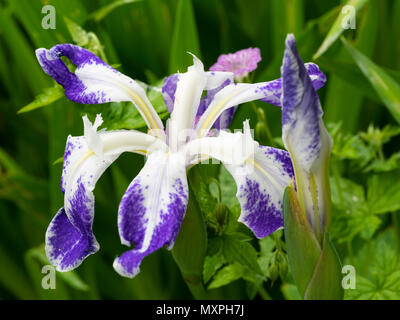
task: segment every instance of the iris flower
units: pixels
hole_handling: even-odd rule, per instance
[[[287,35],[286,46],[282,69],[283,86],[282,109],[282,137],[286,148],[290,153],[295,173],[298,198],[301,209],[305,214],[319,241],[322,241],[324,231],[329,223],[330,216],[329,160],[332,143],[331,139],[322,120],[323,113],[318,96],[315,89],[315,83],[309,75],[297,51],[294,35]]]
[[[61,188],[64,195],[64,205],[57,213],[49,225],[46,235],[46,253],[49,260],[60,272],[74,269],[88,256],[98,251],[99,245],[92,231],[94,215],[94,189],[97,181],[105,170],[124,152],[137,152],[147,157],[143,168],[130,184],[121,201],[118,212],[118,229],[122,245],[135,246],[115,259],[113,267],[122,276],[133,277],[138,273],[142,259],[165,245],[172,248],[185,214],[189,194],[186,172],[190,167],[207,158],[215,158],[221,161],[233,176],[237,185],[237,197],[241,206],[240,221],[250,228],[258,238],[263,238],[283,225],[281,209],[284,187],[290,183],[293,173],[289,155],[286,151],[258,145],[251,136],[248,122],[244,123],[245,132],[230,133],[220,130],[210,137],[210,131],[223,111],[229,108],[251,100],[261,99],[280,106],[281,80],[253,84],[233,83],[233,74],[229,72],[205,72],[201,61],[193,57],[194,64],[184,73],[175,74],[166,80],[162,92],[170,115],[165,128],[142,88],[137,82],[114,69],[86,49],[69,44],[61,44],[48,50],[41,48],[36,51],[37,57],[44,71],[64,87],[66,97],[77,103],[92,104],[111,102],[130,101],[136,106],[149,128],[148,134],[133,130],[97,131],[103,120],[99,115],[93,123],[84,116],[84,135],[67,139],[62,172]],[[316,66],[308,64],[307,68],[318,86],[324,77]],[[71,72],[60,58],[65,57],[77,66],[75,72]],[[208,93],[202,98],[204,89]]]

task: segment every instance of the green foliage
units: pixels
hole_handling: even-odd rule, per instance
[[[41,267],[46,263],[42,244],[48,223],[64,202],[60,190],[61,162],[67,135],[83,135],[81,115],[86,114],[92,119],[100,112],[104,118],[103,128],[147,130],[145,124],[133,103],[109,103],[101,105],[79,105],[64,99],[64,91],[41,70],[34,53],[35,48],[49,48],[59,43],[73,43],[86,48],[141,84],[163,120],[169,117],[160,92],[163,80],[169,73],[184,72],[192,60],[188,51],[203,59],[206,70],[216,61],[219,55],[248,47],[260,47],[263,59],[253,76],[256,81],[266,81],[279,77],[285,37],[288,32],[295,33],[300,54],[305,61],[315,60],[329,80],[318,92],[333,141],[330,175],[333,207],[330,236],[344,262],[356,266],[358,288],[345,290],[346,299],[399,299],[400,280],[398,259],[400,194],[399,105],[400,6],[398,1],[362,0],[341,1],[289,0],[216,1],[212,0],[122,0],[110,1],[50,0],[46,2],[56,7],[58,28],[45,30],[41,26],[43,1],[3,0],[0,7],[0,298],[37,299],[118,299],[191,298],[190,294],[170,252],[161,249],[144,260],[140,274],[133,280],[121,278],[112,269],[112,259],[123,251],[118,238],[116,214],[119,202],[127,186],[143,165],[142,156],[123,155],[96,185],[96,215],[94,231],[101,245],[100,252],[89,258],[74,273],[57,273],[57,289],[50,293],[41,288]],[[259,241],[238,219],[240,210],[233,178],[222,165],[200,165],[193,195],[203,216],[207,229],[208,245],[205,257],[198,270],[211,298],[224,299],[300,299],[293,272],[288,266],[286,247],[287,238],[279,231]],[[270,141],[282,148],[280,109],[256,101],[256,109],[261,108],[269,125],[263,128],[258,115],[247,103],[238,109],[230,129],[242,128],[243,120],[249,118],[251,124],[263,129],[262,141]],[[342,7],[346,4],[355,5],[357,29],[341,29]],[[222,206],[224,218],[216,216]]]
[[[380,97],[382,101],[389,110],[398,123],[400,123],[400,84],[397,82],[381,68],[374,63],[367,57],[361,53],[357,50],[351,47],[345,39],[342,39],[342,41],[365,76],[370,82]]]
[[[394,230],[388,229],[373,240],[366,243],[358,252],[355,258],[354,265],[357,272],[356,281],[356,289],[346,290],[345,299],[374,300],[382,300],[391,299],[396,300],[400,299],[400,264],[398,252],[396,250],[396,239]]]

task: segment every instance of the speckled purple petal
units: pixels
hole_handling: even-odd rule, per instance
[[[98,251],[99,245],[91,232],[83,232],[73,225],[68,218],[63,207],[61,208],[51,222],[46,233],[46,244],[45,249],[48,260],[52,265],[56,266],[57,271],[68,271],[75,268],[88,256]]]
[[[84,137],[76,137],[68,136],[64,157],[62,178],[61,183],[61,188],[64,194],[64,207],[57,214],[49,226],[46,237],[46,253],[50,262],[57,267],[58,271],[67,271],[75,268],[89,255],[97,251],[99,246],[93,234],[92,227],[94,215],[94,199],[93,190],[98,179],[106,169],[114,160],[118,158],[119,154],[99,156],[93,153],[89,148]]]
[[[264,92],[265,98],[260,99],[263,101],[277,106],[281,106],[282,86],[282,79],[278,77],[278,79],[268,82],[261,86],[259,86],[259,90],[261,90]],[[326,77],[315,63],[306,63],[304,65],[312,81],[313,87],[317,90],[324,86],[326,81]]]
[[[61,44],[53,47],[49,50],[42,48],[36,50],[36,55],[38,60],[44,71],[64,87],[66,97],[72,101],[85,104],[99,104],[109,102],[131,101],[136,105],[140,113],[150,128],[163,130],[163,126],[162,122],[147,97],[144,90],[137,82],[114,69],[88,50],[71,44]],[[77,67],[73,74],[61,59],[62,57],[66,57]]]
[[[282,201],[285,188],[290,184],[291,180],[294,175],[291,160],[288,152],[270,147],[259,146],[254,153],[254,158],[248,160],[242,165],[225,165],[228,170],[232,175],[237,185],[237,197],[241,206],[241,213],[239,220],[252,230],[257,238],[263,238],[283,226],[282,209]]]
[[[63,44],[61,45],[56,45],[49,50],[43,49],[38,49],[36,52],[38,60],[44,71],[64,87],[66,97],[72,101],[87,104],[97,104],[112,101],[107,96],[105,91],[101,89],[101,85],[96,91],[90,90],[87,85],[83,83],[83,79],[80,79],[77,74],[70,71],[61,59],[64,56],[71,60],[71,62],[77,66],[78,70],[84,68],[87,66],[102,66],[117,74],[117,71],[105,63],[95,55],[86,49],[70,44]]]
[[[114,269],[120,274],[127,277],[133,277],[138,273],[142,259],[165,245],[172,247],[177,235],[186,210],[188,199],[188,188],[184,160],[181,154],[174,153],[170,154],[161,151],[157,151],[149,155],[144,167],[128,188],[121,201],[118,216],[118,226],[122,244],[129,245],[135,245],[134,249],[124,253],[114,261]]]

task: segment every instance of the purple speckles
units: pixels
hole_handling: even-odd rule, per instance
[[[90,234],[83,232],[70,222],[65,212],[64,208],[61,208],[51,222],[46,233],[46,254],[49,261],[56,266],[58,271],[69,271],[76,267],[89,255],[97,252],[99,247],[94,237]]]
[[[127,200],[120,206],[120,214],[125,216],[120,218],[121,223],[119,224],[120,232],[123,232],[125,240],[128,235],[136,245],[134,249],[126,252],[114,261],[114,267],[118,273],[124,276],[133,277],[139,270],[142,259],[165,245],[171,246],[174,242],[178,234],[186,209],[188,198],[187,182],[185,185],[179,177],[169,187],[165,186],[169,191],[166,198],[161,195],[160,207],[156,208],[157,212],[151,212],[143,205],[144,197],[141,191],[142,187],[137,182],[133,183],[126,193]],[[149,219],[145,219],[146,216],[152,217],[153,221],[151,224]],[[145,238],[150,237],[150,242],[146,244]]]
[[[121,202],[119,210],[119,221],[118,225],[122,243],[128,245],[134,244],[135,248],[124,253],[114,261],[114,269],[123,276],[132,277],[138,272],[142,259],[165,245],[172,246],[175,240],[185,213],[188,200],[188,188],[185,169],[184,165],[180,166],[177,154],[167,155],[162,152],[155,152],[148,156],[145,166],[136,178],[132,181]]]
[[[263,238],[283,226],[283,220],[281,212],[282,208],[282,204],[280,201],[277,206],[272,202],[271,197],[266,191],[265,189],[262,189],[257,181],[246,178],[246,183],[240,187],[240,197],[244,199],[244,204],[242,207],[244,214],[243,219],[241,216],[241,221],[244,223],[253,231],[257,238]]]
[[[164,79],[164,84],[162,88],[162,93],[164,101],[169,112],[171,114],[173,110],[175,99],[175,94],[179,78],[178,74],[173,74],[168,77]]]
[[[140,178],[135,178],[132,182],[125,193],[121,201],[119,208],[118,217],[119,219],[118,226],[121,238],[124,244],[128,245],[135,244],[137,249],[140,249],[145,233],[145,226],[149,220],[145,217],[146,209],[143,203],[145,199],[142,190],[142,186],[140,182]],[[150,186],[145,186],[146,190]]]
[[[294,177],[294,171],[290,155],[287,151],[269,147],[262,146],[258,146],[266,155],[273,156],[274,160],[278,162],[282,167],[283,171],[282,175],[287,175],[290,177]]]
[[[37,58],[44,71],[52,77],[58,83],[64,87],[66,97],[74,102],[86,104],[97,104],[111,101],[99,83],[92,86],[85,85],[79,77],[77,72],[94,66],[98,71],[100,69],[117,74],[120,73],[114,69],[88,50],[71,44],[60,44],[62,45],[57,45],[48,50],[44,49],[40,49],[36,50]],[[77,66],[75,73],[72,73],[61,59],[64,56],[71,60],[71,62]]]
[[[280,78],[269,82],[265,85],[259,88],[265,94],[265,98],[261,99],[262,101],[278,106],[282,105],[281,101],[282,93],[282,79]],[[326,77],[321,71],[317,65],[313,63],[304,64],[306,70],[308,74],[311,77],[312,85],[316,91],[323,87],[326,81]],[[296,92],[297,87],[289,87],[286,90],[289,92],[287,94],[295,95],[297,91]],[[296,72],[295,68],[292,72]]]

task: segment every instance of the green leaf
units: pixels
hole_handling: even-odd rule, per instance
[[[190,176],[192,177],[192,181],[196,181],[196,186],[195,184],[196,192],[193,194],[196,198],[197,202],[207,221],[209,223],[216,226],[217,224],[216,217],[214,211],[217,204],[217,200],[212,195],[210,191],[207,179],[209,177],[205,177],[199,167],[195,166],[195,167],[191,168],[189,172]]]
[[[142,0],[117,0],[97,10],[89,15],[89,19],[93,19],[97,22],[101,21],[103,19],[110,13],[117,8],[124,5],[137,2],[144,1]]]
[[[358,168],[363,168],[374,156],[374,150],[371,146],[367,145],[359,135],[349,134],[344,132],[342,126],[342,122],[335,124],[332,123],[328,124],[328,130],[333,140],[332,151],[333,156],[338,158],[341,160],[345,159],[358,160],[356,164]]]
[[[354,299],[363,300],[367,299],[378,300],[388,299],[395,300],[400,300],[400,261],[396,249],[396,237],[393,229],[388,229],[372,241],[365,244],[357,253],[354,260],[354,265],[356,272],[356,289],[347,289],[345,292],[345,299]]]
[[[203,216],[199,208],[191,188],[189,188],[189,200],[185,216],[181,226],[179,232],[172,250],[172,254],[176,262],[180,269],[183,276],[186,281],[190,281],[194,277],[196,281],[201,281],[201,276],[203,272],[204,261],[207,250],[207,237],[206,226],[203,219]],[[189,180],[191,184],[195,181],[190,180],[192,176],[190,176]]]
[[[343,295],[341,267],[339,257],[329,237],[329,233],[327,231],[325,234],[323,248],[317,263],[312,277],[307,287],[304,297],[308,300],[339,300],[343,299]]]
[[[176,73],[177,71],[184,72],[186,67],[192,64],[193,57],[187,53],[189,52],[201,59],[199,43],[197,29],[191,0],[178,0],[175,18],[175,22],[171,46],[169,65],[169,73]]]
[[[89,43],[89,38],[88,34],[84,29],[74,22],[66,17],[64,17],[64,20],[71,35],[74,42],[79,46],[85,46]]]
[[[286,300],[302,300],[302,299],[297,288],[294,284],[289,283],[285,283],[281,286],[281,290]]]
[[[83,291],[87,291],[89,288],[87,284],[82,281],[75,271],[70,271],[66,272],[60,272],[56,274],[67,284],[71,287],[77,290]],[[49,265],[47,258],[45,253],[44,244],[43,245],[29,249],[25,254],[25,260],[27,264],[32,264],[35,260],[39,262],[42,266],[45,265]]]
[[[262,272],[258,263],[257,258],[257,253],[253,246],[249,243],[241,240],[237,236],[233,235],[224,235],[223,242],[223,252],[225,257],[227,261],[232,263],[236,262],[246,267],[256,273],[262,275]]]
[[[398,123],[400,123],[400,85],[380,67],[375,64],[371,60],[356,49],[349,45],[347,41],[343,37],[342,41],[349,52],[361,70],[374,88],[384,104],[388,109]]]
[[[345,30],[342,26],[342,22],[345,17],[345,15],[341,12],[335,21],[321,45],[314,56],[313,55],[313,60],[315,60],[327,51],[330,46],[335,42],[344,31]],[[367,1],[368,0],[350,0],[345,4],[348,5],[353,6],[356,12],[358,12],[364,5]]]
[[[56,84],[52,87],[51,87],[44,89],[42,93],[36,96],[34,101],[33,101],[19,110],[18,113],[23,113],[31,111],[48,105],[58,100],[64,96],[64,90],[60,85]]]
[[[400,209],[400,170],[386,173],[372,175],[368,180],[368,202],[369,208],[372,213],[378,214],[390,212],[393,212]]]
[[[222,242],[218,236],[213,238],[209,239],[208,248],[208,252],[204,262],[203,273],[203,280],[206,284],[219,269],[227,262],[223,254],[222,246]]]
[[[297,199],[297,195],[293,188],[287,187],[284,194],[283,205],[284,230],[286,246],[290,268],[296,285],[303,298],[308,285],[313,273],[316,265],[321,253],[321,248],[307,219],[304,213],[301,209]]]
[[[333,238],[338,240],[339,243],[352,240],[355,236],[360,234],[362,238],[367,239],[371,238],[380,225],[382,221],[370,211],[365,196],[363,187],[350,180],[340,177],[335,177],[330,179],[331,189],[331,193],[333,208],[331,230],[331,234]]]
[[[240,205],[238,200],[237,199],[236,195],[237,189],[236,183],[233,178],[232,176],[227,169],[223,166],[221,166],[218,178],[220,183],[222,194],[222,202],[228,206],[228,208],[232,210],[236,206]]]
[[[220,270],[218,272],[215,276],[210,284],[209,283],[208,289],[214,289],[228,284],[235,280],[239,279],[243,276],[245,269],[243,266],[238,263],[234,263],[226,266]]]

